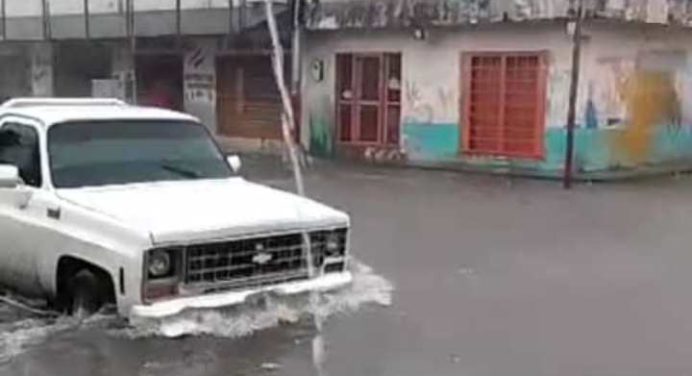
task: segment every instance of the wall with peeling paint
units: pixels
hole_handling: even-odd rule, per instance
[[[571,67],[571,43],[562,22],[535,24],[498,24],[459,29],[431,28],[427,41],[414,40],[411,31],[382,30],[368,33],[352,30],[312,32],[306,38],[303,97],[303,141],[311,150],[318,144],[340,149],[331,136],[335,134],[334,83],[335,54],[341,52],[401,52],[403,65],[401,143],[397,152],[366,149],[357,156],[378,161],[406,161],[412,163],[461,163],[479,167],[528,169],[548,174],[558,174],[564,164],[565,134]],[[692,30],[633,23],[627,25],[599,19],[586,25],[582,62],[582,77],[577,104],[576,167],[581,172],[609,171],[627,168],[692,162],[692,44]],[[549,56],[543,159],[535,161],[488,157],[471,157],[463,154],[460,147],[464,124],[460,124],[460,53],[467,51],[532,51],[547,51]],[[324,62],[324,78],[321,82],[310,75],[315,62]]]
[[[689,138],[692,128],[692,46],[688,43],[692,35],[692,30],[680,28],[663,28],[650,26],[598,24],[586,29],[589,39],[585,57],[584,77],[586,87],[583,91],[586,95],[579,122],[586,127],[600,131],[604,145],[609,151],[608,168],[628,167],[661,163],[684,162],[692,159],[692,145]]]
[[[422,161],[459,160],[462,128],[459,124],[460,115],[460,65],[461,53],[465,51],[549,51],[550,78],[549,91],[553,94],[547,106],[551,110],[546,113],[546,125],[559,126],[566,116],[566,108],[571,50],[563,23],[551,23],[535,24],[529,27],[511,24],[480,26],[468,29],[456,30],[437,28],[429,30],[427,41],[414,40],[412,31],[390,31],[382,30],[376,33],[366,33],[357,31],[313,32],[306,35],[303,73],[302,130],[303,143],[311,150],[335,151],[337,144],[331,135],[335,135],[335,55],[340,52],[402,52],[402,97],[401,142],[399,151],[364,149],[361,156],[375,156],[375,159]],[[321,63],[324,68],[324,79],[316,80],[312,67]]]

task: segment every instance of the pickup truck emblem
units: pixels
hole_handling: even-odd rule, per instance
[[[272,260],[273,256],[269,253],[263,252],[253,255],[252,262],[256,264],[263,265],[267,263]]]

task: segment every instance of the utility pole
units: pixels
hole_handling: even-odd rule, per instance
[[[569,105],[567,119],[566,149],[563,184],[565,189],[571,189],[573,180],[574,158],[574,137],[577,99],[580,71],[581,48],[582,38],[582,26],[584,9],[583,8],[583,0],[578,0],[577,8],[574,20],[569,22],[574,22],[573,41],[572,65],[571,80],[569,96]]]

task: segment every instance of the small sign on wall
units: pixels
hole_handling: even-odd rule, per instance
[[[185,95],[187,100],[194,102],[204,102],[213,103],[215,99],[215,84],[214,75],[209,73],[189,73],[184,76]]]
[[[314,59],[311,64],[311,75],[314,81],[317,82],[322,82],[324,78],[324,61],[321,59]]]

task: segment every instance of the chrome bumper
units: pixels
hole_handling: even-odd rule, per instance
[[[316,278],[253,289],[243,290],[180,298],[144,305],[134,305],[130,311],[130,316],[146,318],[162,318],[177,314],[187,309],[212,309],[226,307],[244,303],[251,296],[265,292],[281,295],[290,295],[312,291],[326,291],[336,289],[351,283],[353,278],[350,272],[327,274]]]

